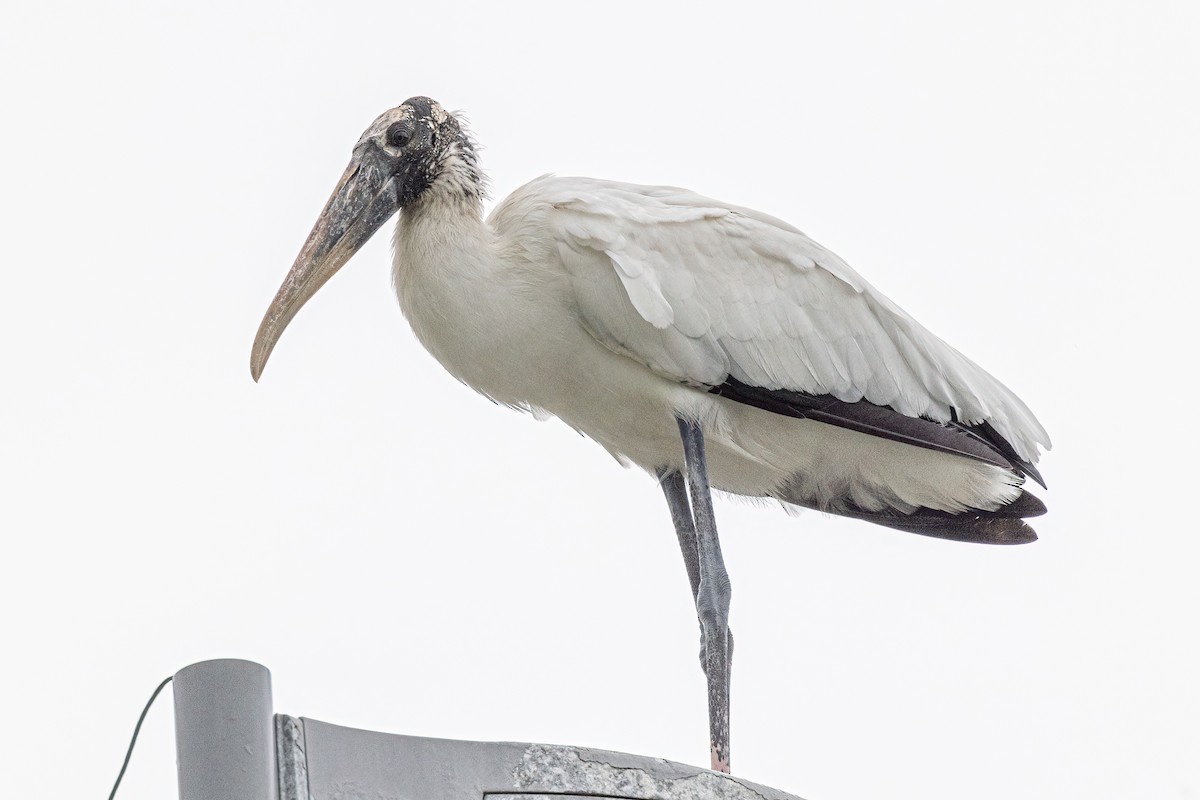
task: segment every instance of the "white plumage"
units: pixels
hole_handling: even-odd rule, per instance
[[[680,411],[704,422],[712,485],[727,491],[837,511],[848,498],[864,510],[992,510],[1016,498],[1021,478],[1009,469],[820,423],[775,414],[705,392],[731,376],[747,384],[891,406],[900,413],[948,422],[952,406],[963,423],[988,421],[1027,461],[1036,461],[1038,444],[1049,445],[1048,436],[1024,404],[1009,389],[914,321],[837,257],[791,226],[768,216],[669,187],[648,187],[582,178],[542,177],[513,192],[485,221],[457,195],[431,196],[418,213],[402,215],[394,240],[394,276],[401,307],[423,345],[458,379],[501,403],[551,413],[647,471],[682,465],[674,414]]]

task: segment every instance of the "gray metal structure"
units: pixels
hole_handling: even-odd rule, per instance
[[[794,796],[724,774],[659,759],[570,746],[498,742],[469,742],[370,732],[272,712],[270,671],[255,662],[226,659],[196,663],[176,673],[174,684],[180,800],[800,800]]]

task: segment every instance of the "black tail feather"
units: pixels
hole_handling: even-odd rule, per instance
[[[898,530],[941,539],[973,543],[1006,545],[1031,543],[1038,539],[1036,532],[1020,518],[993,514],[965,513],[954,515],[924,510],[911,515],[897,516],[859,512],[842,514]]]
[[[954,513],[922,508],[910,514],[893,511],[872,512],[850,505],[836,509],[817,509],[906,532],[948,540],[987,544],[1026,544],[1037,540],[1036,532],[1022,519],[1046,514],[1046,506],[1035,496],[1023,490],[1020,496],[1011,503],[993,511],[973,511]],[[810,506],[787,498],[779,498],[792,504]]]

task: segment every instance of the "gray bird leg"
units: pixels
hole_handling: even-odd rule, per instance
[[[730,674],[728,616],[731,593],[730,581],[723,562],[714,516],[704,451],[704,436],[698,423],[681,418],[677,419],[683,445],[687,484],[690,494],[698,557],[699,581],[696,592],[696,605],[704,636],[710,726],[711,768],[715,771],[730,773],[730,717],[729,704]]]
[[[677,536],[691,588],[694,602],[698,593],[700,578],[699,558],[695,527],[687,493],[687,488],[682,474],[675,469],[661,468],[657,474],[668,505]],[[703,661],[703,651],[701,655]]]
[[[694,604],[698,595],[700,580],[699,555],[695,527],[684,477],[679,471],[667,468],[660,468],[656,473],[668,505],[688,576]],[[701,643],[699,658],[702,671],[706,672],[706,652],[703,629],[701,624]],[[730,663],[732,661],[734,646],[734,637],[730,629],[728,633]]]

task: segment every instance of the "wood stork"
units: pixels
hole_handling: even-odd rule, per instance
[[[922,327],[831,252],[782,220],[676,188],[546,176],[520,187],[483,220],[485,185],[473,141],[461,120],[428,98],[415,97],[379,116],[356,143],[352,159],[263,319],[251,352],[251,373],[257,381],[280,334],[304,303],[398,210],[392,274],[400,305],[418,339],[457,379],[502,405],[556,417],[592,438],[620,460],[655,474],[670,506],[703,632],[702,659],[708,682],[712,768],[729,771],[729,586],[713,515],[710,488],[851,517],[910,532],[969,542],[1024,543],[1037,537],[1021,519],[1044,513],[1045,505],[1021,488],[1027,475],[1045,486],[1034,465],[1050,438],[1023,402],[992,376]]]

